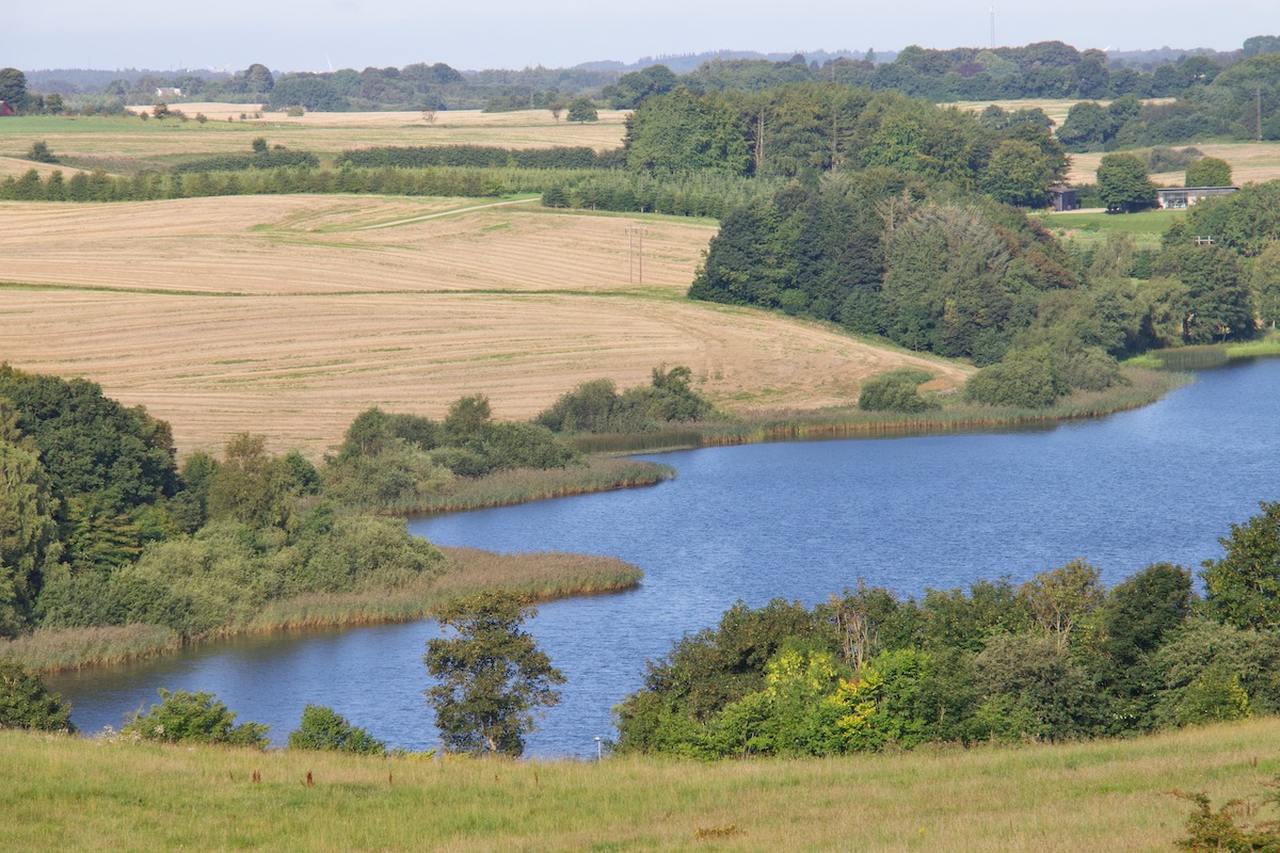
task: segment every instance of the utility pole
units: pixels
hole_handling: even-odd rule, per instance
[[[996,47],[996,36],[995,13],[994,4],[990,8],[989,17],[990,39],[990,48],[994,50]]]
[[[643,225],[631,224],[624,227],[628,237],[629,283],[636,284],[643,284],[643,241],[646,229]]]
[[[1255,100],[1256,122],[1256,141],[1261,142],[1263,137],[1262,130],[1262,119],[1261,92],[1260,82],[1255,85]]]
[[[764,139],[765,117],[765,109],[762,105],[757,117],[756,147],[755,158],[755,174],[759,176],[762,172],[764,161]]]

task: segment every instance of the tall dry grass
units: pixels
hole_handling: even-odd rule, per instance
[[[10,640],[0,640],[0,659],[12,658],[37,671],[63,671],[76,669],[88,665],[114,665],[175,651],[182,647],[182,637],[171,628],[154,625],[132,624],[121,626],[102,626],[62,629],[39,629],[32,633]]]
[[[430,616],[440,605],[466,595],[493,590],[509,591],[534,602],[619,591],[636,586],[643,576],[640,568],[616,558],[549,552],[506,555],[467,548],[441,548],[447,558],[441,571],[396,587],[374,587],[347,593],[312,593],[271,602],[247,621],[225,626],[205,636],[185,640],[171,629],[150,624],[37,631],[12,641],[0,641],[0,658],[9,657],[36,671],[51,672],[117,664],[176,651],[186,645],[245,635],[409,621]]]
[[[1172,849],[1190,809],[1172,790],[1205,791],[1216,801],[1256,797],[1280,767],[1280,719],[1266,718],[1139,738],[1048,746],[958,748],[830,759],[728,761],[713,763],[630,757],[601,762],[377,759],[308,752],[256,752],[203,746],[136,744],[0,731],[0,849],[58,849],[259,848],[301,850],[722,849],[972,850],[1099,851]],[[309,772],[316,785],[302,784]]]
[[[521,469],[501,471],[479,478],[459,478],[439,493],[412,506],[392,507],[391,511],[408,514],[432,514],[504,506],[551,498],[608,491],[656,484],[673,476],[675,472],[670,467],[640,460],[603,457],[589,457],[581,464],[559,469]]]

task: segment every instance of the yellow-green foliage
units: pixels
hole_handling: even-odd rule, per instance
[[[726,849],[993,850],[1077,851],[1165,850],[1184,835],[1190,807],[1171,790],[1204,791],[1214,802],[1254,797],[1280,769],[1280,719],[1265,718],[1128,740],[1025,747],[984,747],[832,759],[788,759],[709,763],[633,757],[602,762],[384,759],[324,753],[100,742],[57,736],[0,732],[0,849],[323,849],[580,850],[702,849],[709,841]]]

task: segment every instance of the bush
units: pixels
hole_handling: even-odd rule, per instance
[[[75,732],[75,727],[70,721],[71,707],[58,696],[49,692],[39,677],[16,663],[0,660],[0,729],[11,728],[51,731]]]
[[[936,402],[927,400],[920,395],[918,385],[931,379],[931,374],[921,370],[905,369],[874,376],[863,385],[859,397],[859,408],[868,411],[890,411],[911,413],[941,408]]]
[[[1199,158],[1205,156],[1199,149],[1192,147],[1185,147],[1180,149],[1158,146],[1151,149],[1147,157],[1148,168],[1152,173],[1171,172],[1184,170]]]
[[[347,752],[368,755],[383,755],[387,752],[385,744],[375,739],[364,729],[352,726],[347,720],[328,707],[308,704],[305,708],[298,728],[289,734],[288,745],[290,749],[300,749]]]
[[[263,750],[268,745],[266,725],[251,722],[235,725],[236,715],[211,693],[205,692],[194,693],[183,691],[172,692],[162,688],[159,692],[162,702],[153,705],[147,713],[136,712],[122,729],[122,733],[146,740],[174,743],[185,742],[255,747]]]
[[[52,164],[59,162],[56,156],[53,155],[45,141],[41,140],[33,143],[27,154],[27,159],[37,162]]]
[[[1023,408],[1042,408],[1052,405],[1057,399],[1070,391],[1070,387],[1059,374],[1047,348],[1012,350],[1002,361],[982,369],[965,384],[965,397],[970,401],[995,405],[1017,406]]]

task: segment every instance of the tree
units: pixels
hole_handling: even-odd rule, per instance
[[[1016,139],[1002,141],[992,155],[983,178],[983,190],[998,200],[1010,204],[1029,207],[1043,206],[1047,198],[1047,189],[1055,177],[1053,165],[1041,150],[1032,143]]]
[[[1110,154],[1103,157],[1096,173],[1099,197],[1109,211],[1129,211],[1150,205],[1154,196],[1154,186],[1149,179],[1146,165],[1133,154]]]
[[[1205,612],[1213,618],[1236,627],[1273,630],[1280,626],[1280,501],[1272,503],[1260,503],[1262,512],[1242,524],[1231,524],[1231,536],[1219,540],[1227,552],[1223,559],[1205,561],[1201,575],[1205,584]]]
[[[247,93],[264,94],[271,92],[275,83],[273,75],[265,65],[258,63],[253,63],[243,73],[244,88]]]
[[[386,744],[375,739],[364,729],[353,726],[343,717],[328,707],[308,704],[305,708],[298,728],[289,734],[288,745],[289,749],[302,749],[346,752],[369,755],[383,755],[386,751]]]
[[[266,139],[262,137],[256,137],[251,142],[251,149],[256,154],[265,154],[268,150],[268,144]]]
[[[634,109],[648,97],[663,94],[675,88],[678,83],[678,78],[670,69],[663,65],[656,65],[622,75],[615,84],[605,87],[602,95],[613,109]]]
[[[1254,302],[1260,320],[1264,326],[1268,326],[1274,330],[1280,322],[1280,242],[1273,242],[1253,262],[1251,281]]]
[[[27,83],[25,74],[17,68],[7,67],[0,70],[0,101],[6,102],[17,112],[24,112],[28,104]]]
[[[1237,254],[1220,245],[1199,246],[1186,243],[1168,248],[1156,259],[1156,271],[1179,280],[1188,289],[1182,337],[1186,343],[1207,343],[1234,337],[1248,337],[1255,329],[1249,289]]]
[[[554,101],[548,108],[556,122],[560,121],[561,116],[565,109],[565,104],[560,101]]]
[[[627,136],[627,164],[632,170],[667,173],[680,173],[705,170],[735,174],[746,174],[751,162],[746,137],[738,123],[739,115],[722,99],[698,96],[682,86],[668,93],[647,99],[629,118]]]
[[[1035,622],[1043,631],[1054,639],[1060,648],[1065,648],[1073,632],[1086,617],[1103,602],[1104,594],[1097,570],[1081,560],[1074,560],[1060,568],[1038,574],[1021,587],[1019,594],[1026,602]]]
[[[75,727],[70,720],[71,707],[57,695],[49,692],[38,676],[12,661],[0,660],[0,729],[11,728],[51,731],[75,732]]]
[[[979,734],[1000,739],[1013,740],[1029,737],[1057,740],[1088,733],[1097,716],[1097,698],[1087,676],[1068,651],[1048,636],[1003,634],[993,637],[976,660],[977,683],[985,697],[975,714]]]
[[[584,97],[580,97],[571,102],[568,108],[567,119],[571,122],[594,122],[598,120],[598,113],[594,104],[589,98]]]
[[[57,527],[53,517],[57,504],[50,494],[49,480],[31,441],[9,441],[4,434],[6,426],[16,435],[12,417],[0,404],[0,637],[14,635],[29,622],[34,602],[44,572],[62,553],[57,537]]]
[[[48,146],[46,141],[42,140],[33,143],[27,154],[27,159],[37,162],[54,164],[58,162],[57,157],[53,155]]]
[[[508,593],[486,592],[446,605],[437,616],[440,626],[453,632],[453,637],[429,640],[425,660],[428,672],[440,682],[426,691],[447,750],[456,752],[493,753],[517,756],[523,753],[526,733],[533,731],[537,710],[557,704],[560,696],[554,687],[566,681],[521,625],[534,611],[523,605],[517,597]]]
[[[1222,159],[1211,157],[1202,157],[1189,165],[1186,170],[1185,181],[1185,187],[1222,187],[1231,185],[1232,173],[1230,165]]]

